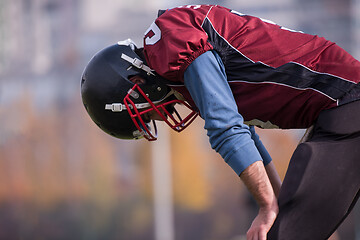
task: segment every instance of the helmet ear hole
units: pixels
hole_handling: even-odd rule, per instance
[[[142,77],[138,75],[132,75],[134,76],[129,76],[129,81],[130,81],[135,84],[142,85],[140,84],[145,84],[146,82],[146,80]]]

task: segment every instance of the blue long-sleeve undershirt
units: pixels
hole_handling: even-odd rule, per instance
[[[212,148],[216,150],[228,164],[238,175],[254,162],[263,160],[265,166],[272,160],[270,156],[255,132],[254,128],[246,125],[243,118],[239,112],[229,85],[227,81],[224,66],[220,58],[216,52],[208,51],[197,58],[190,64],[184,74],[184,83],[200,112],[201,116],[205,121],[205,127]]]

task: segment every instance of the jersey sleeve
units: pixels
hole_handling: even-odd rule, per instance
[[[269,153],[263,144],[258,135],[255,131],[255,127],[254,126],[250,126],[250,130],[252,138],[254,141],[255,145],[257,148],[262,158],[264,166],[265,166],[268,164],[272,161],[272,159]]]
[[[201,114],[201,116],[205,121],[205,127],[212,148],[218,152],[226,162],[238,175],[250,165],[257,161],[261,161],[262,158],[254,142],[249,127],[244,122],[243,118],[239,113],[230,88],[227,82],[221,60],[214,52],[210,51],[203,54],[191,63],[185,72],[184,77],[185,84]]]
[[[173,82],[183,82],[183,74],[189,64],[198,56],[212,48],[211,44],[207,41],[208,37],[206,33],[201,27],[203,21],[211,7],[207,5],[199,5],[197,6],[187,6],[180,8],[176,8],[168,10],[155,20],[155,21],[145,33],[144,42],[144,52],[147,63],[153,69],[161,76]]]

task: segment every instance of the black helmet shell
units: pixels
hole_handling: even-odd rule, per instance
[[[161,82],[160,77],[156,75],[150,75],[141,69],[135,67],[130,63],[122,58],[122,54],[145,61],[134,51],[139,51],[134,44],[123,45],[119,44],[115,44],[102,50],[95,55],[86,66],[81,78],[81,90],[82,100],[85,107],[92,120],[105,132],[115,137],[122,139],[135,139],[140,138],[139,131],[134,124],[126,108],[119,112],[115,112],[105,109],[105,104],[119,103],[124,104],[124,99],[128,92],[135,84],[128,80],[131,76],[140,75],[146,80],[146,83],[139,85],[142,89],[152,101],[159,101],[165,98],[165,97],[171,89]],[[132,98],[134,103],[142,103],[147,102],[140,93],[137,98]]]

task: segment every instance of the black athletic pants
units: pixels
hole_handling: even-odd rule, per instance
[[[316,122],[311,136],[306,142],[299,144],[292,157],[279,195],[279,214],[273,226],[268,234],[268,240],[324,240],[329,238],[351,211],[359,197],[360,179],[360,100],[328,110],[323,111]]]

